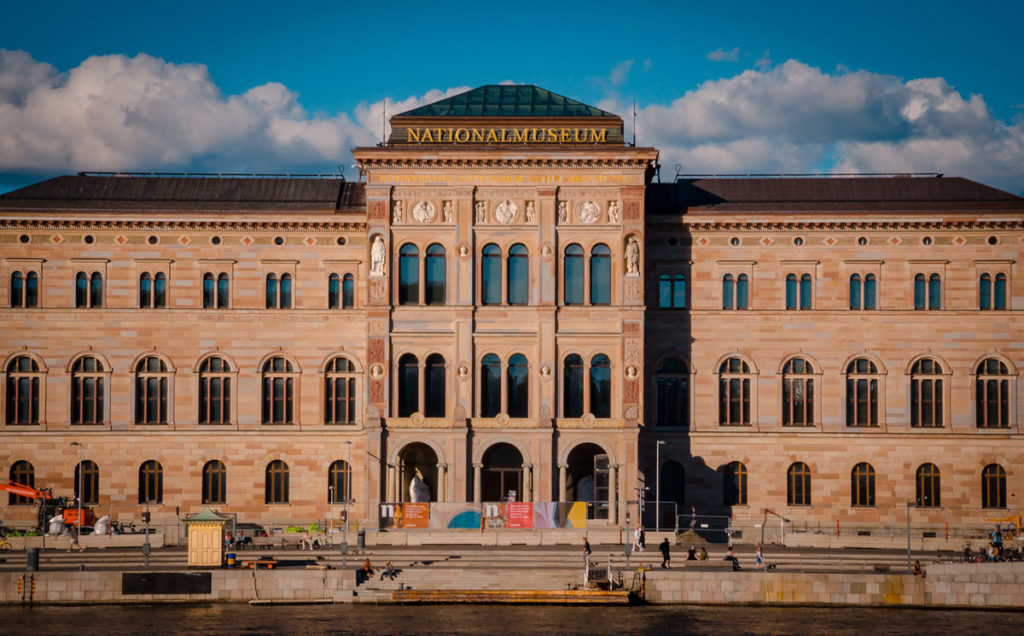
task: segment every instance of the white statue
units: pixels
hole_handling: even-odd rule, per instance
[[[535,223],[535,209],[533,201],[528,201],[526,205],[525,214],[527,223]]]
[[[395,201],[393,205],[393,223],[398,223],[402,222],[403,212],[403,207],[401,201]]]
[[[620,221],[619,209],[617,201],[611,201],[608,208],[609,222],[612,223],[619,223]]]
[[[494,210],[495,217],[501,224],[509,224],[514,220],[517,214],[518,210],[517,206],[512,201],[504,200],[497,205]]]
[[[639,256],[639,246],[635,238],[631,237],[630,238],[627,243],[625,256],[627,275],[639,275],[640,261]]]
[[[411,502],[430,502],[430,488],[423,480],[422,474],[417,467],[415,474],[410,483],[409,492]]]
[[[591,201],[585,201],[580,204],[578,212],[580,221],[587,224],[593,223],[598,219],[600,212],[598,205]]]
[[[444,223],[451,223],[453,219],[452,216],[453,214],[451,201],[445,201],[443,209],[443,219]]]
[[[432,203],[425,201],[420,201],[413,209],[412,214],[413,218],[420,223],[425,223],[432,222],[437,214],[434,206]]]
[[[371,264],[370,275],[383,276],[385,273],[386,249],[383,238],[379,235],[374,238],[371,250]]]
[[[561,200],[558,205],[558,223],[567,223],[567,202]]]
[[[476,211],[476,223],[482,223],[486,222],[486,203],[482,202],[477,202],[475,207]]]

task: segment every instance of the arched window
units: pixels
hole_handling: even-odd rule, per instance
[[[976,392],[975,399],[976,423],[978,428],[1009,428],[1010,392],[1010,375],[1008,367],[1004,362],[995,358],[989,358],[982,361],[976,369]]]
[[[722,281],[722,308],[726,310],[736,309],[735,300],[735,281],[732,274],[724,274]]]
[[[799,288],[800,292],[800,297],[799,308],[802,310],[808,310],[812,309],[813,299],[813,284],[811,274],[805,273],[800,276],[800,284]]]
[[[220,357],[213,356],[204,360],[199,369],[199,409],[198,420],[200,424],[227,424],[231,422],[231,369],[227,361]]]
[[[813,374],[814,370],[810,362],[801,358],[795,358],[786,362],[783,368],[782,397],[783,408],[782,421],[783,426],[814,426],[814,407],[815,391]]]
[[[354,366],[346,357],[338,356],[328,361],[325,370],[324,405],[324,424],[351,424],[356,422],[356,384],[357,374]]]
[[[427,357],[425,368],[425,401],[425,409],[424,416],[429,417],[446,417],[446,364],[444,358],[439,354],[433,354]]]
[[[419,410],[419,363],[417,357],[411,354],[405,354],[399,359],[398,370],[398,417],[408,417]]]
[[[40,423],[40,400],[41,384],[45,376],[40,372],[40,368],[36,360],[28,356],[22,355],[14,358],[7,364],[6,399],[6,424],[11,425],[36,425]]]
[[[154,284],[153,307],[156,308],[165,308],[167,303],[167,276],[162,272],[158,272],[154,277]]]
[[[272,273],[266,275],[266,291],[265,296],[266,308],[276,308],[278,301],[278,280],[276,274]]]
[[[104,366],[95,356],[83,356],[74,362],[72,366],[72,375],[71,424],[101,424],[104,420]]]
[[[226,480],[227,474],[225,465],[221,461],[215,460],[210,460],[204,466],[202,472],[202,493],[201,495],[203,504],[226,504]]]
[[[846,370],[846,418],[847,426],[866,427],[875,427],[879,425],[878,412],[878,369],[874,362],[866,358],[859,358],[849,363]]]
[[[161,464],[154,460],[148,460],[141,465],[139,469],[139,477],[138,500],[138,504],[160,504],[163,500],[163,473]]]
[[[869,507],[875,505],[875,472],[872,466],[867,463],[858,463],[853,469],[851,473],[851,506],[865,506]]]
[[[860,274],[853,273],[849,278],[849,308],[852,310],[857,310],[862,309],[862,284]]]
[[[687,292],[686,287],[686,276],[680,273],[675,275],[663,274],[659,277],[659,308],[685,309]]]
[[[266,308],[290,308],[292,305],[292,278],[290,274],[286,273],[281,274],[279,279],[273,272],[266,275]]]
[[[9,481],[17,484],[34,488],[34,467],[29,461],[20,460],[13,463],[9,472]],[[35,503],[35,499],[28,496],[24,496],[9,492],[8,505],[29,505]]]
[[[590,274],[590,302],[595,305],[602,304],[610,304],[611,274],[611,251],[605,244],[596,244],[591,251]]]
[[[486,354],[481,361],[480,386],[480,411],[481,417],[494,417],[500,413],[501,407],[501,369],[500,360],[496,354]]]
[[[943,427],[943,371],[941,365],[935,360],[928,358],[924,358],[914,363],[911,370],[911,427]]]
[[[482,251],[481,274],[481,302],[485,305],[496,305],[501,303],[501,269],[502,253],[500,248],[492,243],[485,246]]]
[[[168,420],[169,373],[166,363],[157,356],[147,356],[138,362],[135,368],[135,403],[134,418],[136,424],[166,424]]]
[[[916,474],[916,504],[920,507],[937,507],[941,506],[940,484],[940,471],[936,465],[929,463],[925,463],[918,467]]]
[[[443,246],[435,243],[427,247],[426,254],[425,272],[426,276],[426,304],[430,305],[437,304],[441,305],[445,304],[446,288],[446,252]]]
[[[611,374],[609,357],[603,354],[597,354],[590,361],[590,412],[597,418],[609,418],[611,413]]]
[[[507,377],[507,389],[508,413],[510,417],[519,418],[529,417],[528,359],[522,354],[514,354],[509,359]]]
[[[575,243],[565,247],[563,269],[564,305],[570,305],[583,304],[584,300],[584,252],[581,246]]]
[[[345,274],[342,283],[342,309],[349,309],[354,307],[354,278],[352,274]]]
[[[521,244],[513,244],[509,250],[508,263],[508,303],[512,305],[526,305],[529,301],[529,254],[527,248]]]
[[[289,502],[289,469],[286,463],[281,460],[274,460],[267,465],[265,473],[265,504],[285,504]]]
[[[751,389],[750,367],[746,362],[736,357],[725,360],[719,367],[719,423],[723,426],[745,426],[751,423],[750,415]]]
[[[145,272],[140,275],[139,282],[139,308],[149,308],[152,304],[152,278],[150,273]]]
[[[332,463],[329,468],[328,481],[328,503],[343,503],[350,498],[350,485],[351,471],[349,465],[344,460],[337,460]]]
[[[928,310],[936,310],[941,309],[941,278],[938,273],[934,273],[929,276],[928,291]]]
[[[583,360],[578,354],[571,354],[565,358],[563,369],[563,417],[570,418],[583,417]]]
[[[265,362],[262,369],[262,424],[293,424],[295,389],[296,376],[292,362],[281,356],[275,356]]]
[[[217,275],[208,272],[203,275],[203,308],[227,308],[229,305],[229,278],[227,273],[221,273]]]
[[[798,279],[796,274],[791,273],[786,276],[785,298],[787,310],[808,310],[812,308],[813,287],[811,275],[807,273],[801,274]]]
[[[38,306],[38,284],[39,280],[38,275],[35,271],[29,271],[23,274],[21,271],[14,271],[11,275],[10,300],[10,307],[19,308],[23,307],[30,308]]]
[[[167,279],[163,272],[159,272],[152,276],[149,272],[143,272],[139,278],[139,308],[166,308]]]
[[[937,273],[933,273],[927,277],[922,273],[917,273],[914,279],[914,310],[936,310],[941,309],[941,276]]]
[[[990,464],[985,467],[982,472],[981,494],[983,508],[1006,508],[1006,473],[1002,466],[995,464]]]
[[[339,275],[335,273],[329,275],[328,290],[328,309],[336,309],[340,307],[340,291],[341,283]]]
[[[790,273],[786,275],[785,292],[785,301],[787,310],[793,310],[797,309],[798,301],[797,278],[795,274]]]
[[[399,254],[399,278],[398,301],[400,305],[411,304],[418,304],[419,300],[419,250],[414,244],[406,244],[401,247]]]
[[[74,476],[74,488],[73,493],[76,498],[81,496],[83,505],[99,505],[99,473],[98,466],[92,461],[88,460],[84,460],[80,465],[76,465]],[[80,480],[84,484],[84,488],[80,489]]]
[[[654,376],[657,425],[662,426],[689,426],[690,401],[689,374],[686,364],[678,358],[669,358],[660,363]]]
[[[102,274],[99,272],[93,272],[90,277],[86,272],[81,271],[76,274],[75,306],[78,308],[95,308],[102,307],[103,301],[103,287]]]
[[[98,272],[94,272],[90,277],[89,307],[94,308],[102,307],[103,301],[103,284],[102,275]]]
[[[227,273],[220,273],[217,278],[216,308],[229,308],[229,294],[230,288],[229,281],[229,277]]]
[[[849,283],[849,298],[850,310],[872,310],[877,309],[877,279],[875,275],[870,273],[865,275],[862,284],[860,275],[855,273],[850,276]]]
[[[811,472],[807,464],[800,462],[795,462],[789,468],[787,472],[787,505],[794,506],[807,506],[811,505]]]
[[[1007,289],[1007,276],[1003,273],[998,273],[994,275],[987,273],[981,275],[979,283],[979,309],[984,310],[1003,310],[1007,309],[1006,289]],[[993,289],[993,278],[995,283]]]
[[[749,280],[747,274],[741,274],[737,276],[736,285],[736,302],[735,309],[740,310],[746,310],[749,306]]]
[[[742,505],[747,505],[748,477],[747,469],[744,464],[738,461],[729,463],[724,467],[723,474],[723,502],[725,506]]]

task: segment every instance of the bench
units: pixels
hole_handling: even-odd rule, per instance
[[[683,561],[685,569],[691,570],[719,572],[729,572],[733,571],[733,566],[731,562],[723,559],[710,559],[705,561],[696,560],[692,561],[688,560]]]

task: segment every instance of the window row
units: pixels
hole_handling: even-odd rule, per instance
[[[1010,428],[1014,377],[1005,361],[987,357],[974,368],[975,418],[977,428]],[[910,399],[910,426],[917,428],[939,428],[944,426],[949,374],[934,358],[920,358],[911,366],[909,383]],[[787,361],[782,367],[780,420],[783,426],[814,426],[820,423],[815,406],[822,376],[808,359],[797,357]],[[678,358],[668,358],[659,364],[652,377],[656,423],[661,426],[690,426],[691,372],[686,363]],[[868,358],[856,358],[845,367],[845,423],[851,427],[876,427],[880,425],[880,382],[883,377],[874,361]],[[718,423],[722,426],[747,426],[752,424],[751,407],[755,377],[747,360],[731,356],[718,367]]]
[[[201,503],[206,504],[227,504],[228,471],[224,463],[218,460],[210,460],[203,467],[201,477]],[[164,481],[164,469],[157,460],[148,460],[140,465],[138,471],[138,504],[159,504],[163,503]],[[83,505],[100,505],[100,470],[97,464],[90,460],[85,460],[74,467],[74,498],[80,498]],[[289,467],[283,460],[273,460],[265,467],[265,504],[283,504],[289,502]],[[339,460],[330,464],[327,475],[327,504],[351,501],[351,469],[347,462]],[[9,473],[10,482],[35,487],[35,468],[29,461],[20,460],[13,463]],[[8,505],[30,505],[35,503],[34,499],[9,493]]]

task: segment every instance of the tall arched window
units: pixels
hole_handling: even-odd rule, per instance
[[[408,417],[415,413],[419,410],[419,363],[417,357],[411,354],[405,354],[399,359],[398,370],[398,417]]]
[[[919,310],[936,310],[941,309],[941,276],[937,273],[932,273],[927,277],[922,273],[917,273],[914,279],[914,309]]]
[[[735,281],[732,274],[724,274],[722,281],[722,309],[727,310],[736,309],[735,300]]]
[[[350,483],[351,471],[349,465],[344,460],[337,460],[332,463],[329,468],[328,479],[328,503],[344,503],[350,496]]]
[[[278,280],[276,274],[272,273],[266,275],[266,285],[265,298],[266,308],[276,308],[278,303]]]
[[[435,243],[427,247],[426,254],[425,272],[426,296],[426,304],[430,305],[437,304],[441,305],[445,304],[446,288],[446,251],[442,245]]]
[[[345,274],[342,283],[342,309],[349,309],[354,307],[354,278],[352,274]]]
[[[989,358],[982,361],[976,369],[976,392],[975,399],[976,423],[979,428],[1009,428],[1010,392],[1010,374],[1007,364],[995,358]]]
[[[399,257],[399,278],[398,301],[399,305],[412,304],[418,304],[419,300],[419,250],[414,244],[405,244],[400,248]]]
[[[89,307],[93,308],[102,307],[103,301],[103,284],[102,275],[98,272],[94,272],[90,277]]]
[[[289,502],[289,469],[286,463],[281,460],[274,460],[267,465],[265,473],[265,504],[284,504]]]
[[[869,507],[875,505],[875,472],[872,466],[867,463],[858,463],[853,469],[851,473],[851,506],[865,506]]]
[[[584,252],[581,246],[575,243],[565,247],[563,269],[564,305],[570,305],[583,304],[584,300]]]
[[[941,504],[940,471],[936,465],[929,463],[925,463],[918,467],[916,474],[916,502],[919,507],[939,507]]]
[[[152,275],[148,272],[144,272],[140,275],[139,282],[139,308],[162,308],[166,307],[166,300],[167,282],[166,275],[162,272]]]
[[[80,465],[76,465],[74,475],[74,488],[73,493],[76,498],[81,497],[83,505],[99,505],[99,470],[97,465],[91,460],[84,460]],[[80,488],[80,481],[84,484],[84,488]]]
[[[507,375],[507,386],[508,416],[516,418],[524,418],[529,416],[528,359],[522,354],[514,354],[509,359]]]
[[[198,420],[200,424],[227,424],[231,422],[231,369],[227,361],[220,357],[215,356],[204,359],[199,369],[199,409]]]
[[[686,309],[686,278],[684,274],[679,273],[674,275],[666,274],[659,275],[658,299],[659,308]]]
[[[95,356],[82,356],[72,364],[72,375],[71,424],[103,424],[105,414],[104,405],[104,366]]]
[[[229,294],[230,288],[229,277],[227,273],[220,273],[217,278],[216,307],[219,308],[229,308]]]
[[[1006,508],[1006,473],[1002,466],[995,464],[990,464],[985,467],[982,472],[981,496],[983,508]]]
[[[986,273],[981,276],[979,287],[979,308],[983,310],[1007,310],[1007,275],[1004,273],[995,273],[993,286],[993,275]]]
[[[736,302],[735,309],[741,310],[745,310],[749,308],[749,279],[747,274],[741,274],[737,276],[736,287]]]
[[[340,307],[341,301],[341,281],[339,275],[335,273],[331,273],[329,277],[328,288],[328,309],[336,309]]]
[[[879,425],[878,390],[878,369],[874,362],[866,358],[859,358],[847,364],[846,373],[846,418],[847,426],[866,427],[875,427]]]
[[[160,504],[163,500],[163,473],[161,464],[154,460],[148,460],[141,465],[139,469],[139,477],[138,500],[138,504]]]
[[[293,424],[295,389],[296,376],[292,362],[281,356],[274,356],[265,362],[262,369],[262,424]]]
[[[595,305],[602,304],[610,304],[611,274],[611,251],[605,244],[596,244],[591,251],[590,272],[590,283],[591,287],[590,296],[590,302]]]
[[[862,282],[860,274],[855,273],[850,276],[849,283],[849,305],[851,310],[872,310],[877,309],[877,279],[875,275],[870,273],[865,275]]]
[[[356,422],[356,369],[348,359],[342,356],[337,356],[328,361],[325,370],[324,405],[324,424],[350,424]]]
[[[801,274],[798,279],[796,274],[791,273],[786,276],[785,297],[787,310],[808,310],[812,308],[813,288],[811,275],[807,273]]]
[[[139,278],[139,308],[147,308],[151,307],[152,301],[152,278],[150,273],[144,271]]]
[[[426,359],[425,370],[424,404],[426,417],[446,417],[446,366],[445,359],[439,354],[432,354]]]
[[[719,368],[719,423],[723,426],[744,426],[750,424],[751,382],[749,365],[742,359],[733,357],[722,362]]]
[[[39,278],[37,272],[31,271],[24,273],[20,271],[14,271],[11,275],[10,300],[10,306],[16,308],[25,307],[27,308],[38,307],[38,288]]]
[[[786,362],[783,368],[782,397],[783,408],[782,421],[783,426],[814,426],[814,407],[815,391],[813,374],[814,370],[810,362],[801,358],[795,358]]]
[[[166,363],[157,356],[147,356],[138,362],[135,368],[135,398],[134,419],[136,424],[166,424],[168,420],[169,373]]]
[[[527,248],[521,244],[513,244],[509,250],[508,263],[508,303],[512,305],[524,305],[529,303],[529,254]]]
[[[279,279],[273,272],[266,275],[266,308],[290,308],[292,305],[292,276],[288,273],[282,273]]]
[[[501,249],[495,244],[491,243],[484,246],[482,251],[481,274],[481,303],[485,305],[496,305],[501,303],[501,282],[502,254]]]
[[[9,481],[18,484],[34,488],[34,467],[29,461],[20,460],[13,463],[9,472]],[[8,505],[29,505],[35,503],[35,498],[24,496],[9,492]]]
[[[203,308],[227,308],[229,305],[229,277],[227,273],[216,274],[208,272],[203,275]]]
[[[857,310],[862,309],[862,287],[861,276],[855,272],[849,278],[849,308],[852,310]]]
[[[943,371],[941,365],[935,360],[928,358],[924,358],[914,363],[911,370],[911,427],[943,427]]]
[[[607,355],[599,354],[592,357],[590,364],[590,411],[596,418],[609,418],[611,414],[611,380],[610,361]]]
[[[563,365],[563,416],[567,418],[575,418],[582,417],[584,405],[583,376],[583,360],[578,354],[571,354],[565,358]]]
[[[85,272],[81,271],[76,274],[75,301],[76,308],[95,308],[102,307],[103,301],[103,287],[102,274],[99,272],[93,272],[90,276]]]
[[[807,464],[800,462],[795,462],[789,468],[787,472],[787,505],[794,506],[807,506],[811,505],[811,472]]]
[[[480,413],[482,417],[494,417],[500,413],[501,407],[501,366],[499,357],[492,353],[484,356],[481,361],[480,384]]]
[[[747,496],[748,486],[748,474],[745,465],[740,462],[736,461],[728,464],[724,467],[723,474],[723,502],[725,506],[742,505],[746,505],[748,500]]]
[[[928,291],[928,310],[936,310],[941,309],[941,278],[939,274],[934,273],[929,276]]]
[[[785,304],[787,310],[793,310],[797,309],[798,303],[798,299],[797,278],[795,274],[791,273],[786,275],[785,284]]]
[[[226,480],[227,474],[225,465],[221,461],[215,460],[210,460],[204,466],[202,472],[202,490],[201,495],[203,504],[226,504]]]
[[[7,364],[6,399],[6,424],[11,425],[35,425],[40,423],[40,404],[41,384],[45,376],[41,371],[38,362],[25,354],[14,358]]]
[[[656,411],[656,421],[659,426],[689,426],[690,403],[689,372],[685,363],[677,358],[669,358],[660,363],[654,376]]]

